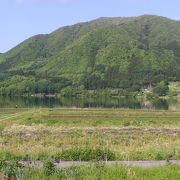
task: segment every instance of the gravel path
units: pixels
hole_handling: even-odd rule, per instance
[[[167,161],[163,160],[159,161],[111,161],[103,162],[107,165],[122,165],[133,166],[145,168],[151,168],[156,167],[163,166],[167,164]],[[53,163],[59,168],[65,168],[73,166],[77,166],[93,164],[92,162],[75,161],[61,161],[58,163]],[[25,165],[35,166],[42,167],[43,165],[44,164],[40,161],[31,161],[23,162],[25,161],[21,161],[19,162]],[[170,162],[171,164],[175,164],[180,165],[180,160],[171,160]]]

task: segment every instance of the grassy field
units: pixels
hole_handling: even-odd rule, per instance
[[[81,167],[75,167],[64,169],[57,169],[54,165],[47,161],[53,157],[57,159],[66,160],[84,160],[88,161],[109,160],[159,160],[180,159],[180,111],[133,110],[123,109],[79,109],[75,108],[69,109],[22,109],[19,108],[15,109],[0,109],[0,179],[7,177],[14,179],[87,179],[95,180],[98,179],[126,179],[131,180],[140,179],[144,180],[153,179],[179,179],[180,175],[180,166],[170,165],[157,168],[146,169],[121,166],[106,166],[98,162],[92,165]],[[43,168],[24,167],[12,161],[20,160],[27,154],[31,160],[39,160],[45,162]]]
[[[79,156],[80,160],[84,160],[83,153],[97,153],[92,150],[99,149],[103,151],[108,150],[113,153],[116,160],[158,160],[171,158],[172,159],[180,159],[180,111],[161,111],[109,109],[0,109],[0,158],[9,159],[21,159],[26,154],[28,154],[32,160],[41,159],[45,159],[52,156],[55,156],[64,160],[77,160]],[[66,153],[66,156],[61,155]]]

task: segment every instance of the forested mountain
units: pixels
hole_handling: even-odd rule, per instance
[[[102,18],[92,21],[78,24],[61,28],[47,35],[37,35],[23,42],[19,45],[8,52],[0,55],[0,93],[3,94],[13,95],[27,93],[57,93],[66,87],[80,87],[89,90],[96,89],[115,88],[124,89],[128,91],[139,91],[142,87],[150,85],[155,86],[160,82],[180,81],[180,22],[166,18],[157,16],[144,15],[144,16],[125,18]]]

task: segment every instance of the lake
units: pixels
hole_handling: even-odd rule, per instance
[[[145,101],[130,97],[116,98],[68,98],[62,97],[64,98],[46,97],[0,97],[0,108],[12,108],[16,107],[16,105],[20,108],[32,108],[36,107],[51,108],[71,107],[84,108],[119,108],[140,109],[154,109],[171,110],[175,110],[180,109],[180,100],[176,99],[164,100],[166,99],[159,99],[155,101]]]

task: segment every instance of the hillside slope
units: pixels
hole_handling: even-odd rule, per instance
[[[84,87],[85,89],[114,88],[118,88],[125,89],[129,91],[136,91],[149,84],[154,85],[162,81],[166,82],[171,81],[180,81],[180,22],[157,16],[152,16],[146,15],[144,16],[125,18],[100,18],[96,20],[84,23],[80,23],[75,25],[61,28],[47,35],[37,35],[25,41],[5,54],[0,54],[0,94],[7,94],[38,93],[53,93],[60,92],[61,89],[67,86]]]

